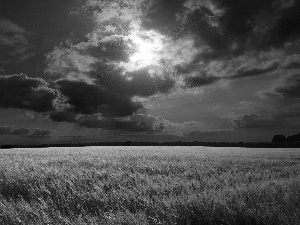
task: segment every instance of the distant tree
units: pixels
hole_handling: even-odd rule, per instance
[[[288,141],[287,140],[285,136],[283,135],[275,135],[272,140],[272,143],[280,143]]]
[[[290,142],[300,142],[300,133],[298,133],[298,134],[290,136],[287,137],[287,141]]]
[[[4,145],[0,147],[3,149],[9,149],[14,147],[11,145]]]
[[[131,146],[132,144],[132,142],[131,141],[127,141],[123,143],[122,146]]]

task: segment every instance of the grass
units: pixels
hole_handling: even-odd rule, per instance
[[[300,149],[251,149],[229,148],[176,147],[89,147],[88,148],[54,149],[13,149],[0,151],[0,224],[10,225],[21,224],[132,224],[173,224],[236,225],[293,225],[300,224]]]

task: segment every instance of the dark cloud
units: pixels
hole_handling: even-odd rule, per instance
[[[4,134],[11,135],[27,135],[32,131],[28,128],[16,128],[12,126],[4,126],[0,127],[0,136],[1,134],[4,135]]]
[[[63,99],[64,108],[60,110],[51,112],[49,117],[52,121],[59,122],[77,122],[77,115],[84,114],[91,114],[89,115],[100,113],[105,117],[111,118],[118,117],[126,117],[138,112],[138,110],[143,108],[143,103],[133,100],[135,96],[148,97],[160,93],[169,93],[175,84],[175,80],[171,77],[166,75],[149,75],[148,68],[132,72],[128,72],[122,75],[122,71],[116,67],[111,67],[105,68],[102,63],[93,64],[93,70],[89,75],[94,84],[89,84],[84,81],[63,79],[56,82],[56,87]],[[98,121],[97,124],[101,124],[102,127],[119,127],[126,124],[130,127],[131,122],[123,121],[116,121],[109,119],[109,121]],[[90,121],[81,121],[80,124],[90,124]],[[139,127],[139,129],[147,129],[144,127]],[[90,127],[92,125],[86,125]]]
[[[291,62],[287,64],[286,64],[284,68],[289,69],[299,69],[300,67],[300,62]]]
[[[219,17],[219,22],[223,31],[228,34],[238,38],[240,41],[244,40],[245,45],[250,45],[250,47],[260,49],[281,46],[286,42],[294,39],[300,32],[299,26],[298,25],[300,17],[299,18],[300,5],[299,1],[295,1],[290,4],[290,7],[282,7],[281,1],[275,0],[268,0],[262,1],[258,0],[246,1],[230,1],[214,0],[220,8],[225,9],[224,15]]]
[[[19,63],[30,57],[31,55],[33,55],[28,52],[29,45],[27,37],[30,34],[17,24],[14,23],[9,20],[0,18],[0,53],[1,51],[0,58],[0,65],[4,66],[8,64],[13,62],[14,64]]]
[[[158,1],[154,1],[154,3],[150,8],[146,8],[144,12],[145,16],[142,21],[142,27],[149,30],[152,29],[157,30],[162,33],[166,34],[171,33],[172,29],[176,28],[176,14],[182,11],[183,7],[183,4],[187,1],[185,0],[162,0]]]
[[[29,2],[25,0],[12,0],[8,1],[0,1],[0,15],[5,18],[15,21],[27,30],[35,34],[35,39],[38,43],[36,44],[41,44],[40,47],[44,47],[49,44],[53,46],[59,44],[60,41],[64,42],[67,38],[79,42],[86,39],[85,35],[92,29],[94,25],[91,18],[89,16],[79,12],[76,9],[83,4],[86,0],[68,0],[64,1],[54,0],[50,1],[44,0],[33,0]],[[47,40],[44,40],[46,36]]]
[[[126,62],[129,58],[131,52],[129,48],[125,45],[124,41],[120,40],[118,43],[112,42],[101,42],[97,45],[91,45],[84,49],[79,50],[79,53],[83,55],[88,55],[97,58],[97,59],[102,61],[102,63],[114,61],[118,62],[122,61]]]
[[[299,17],[300,5],[299,1],[267,0],[212,0],[204,1],[182,0],[158,0],[141,2],[68,0],[63,1],[55,0],[12,0],[0,2],[0,16],[6,19],[0,19],[0,70],[9,75],[8,71],[28,72],[29,77],[25,75],[0,76],[0,107],[22,109],[45,113],[52,122],[68,122],[83,127],[142,133],[153,133],[172,129],[177,126],[162,119],[146,115],[137,115],[144,106],[142,100],[158,94],[167,94],[181,88],[192,88],[215,84],[220,80],[232,80],[247,77],[254,77],[274,71],[280,67],[280,71],[293,72],[300,68],[299,55],[287,56],[298,51],[294,41],[299,38]],[[299,110],[286,108],[285,112],[271,113],[268,117],[253,113],[242,115],[230,120],[236,132],[264,128],[272,129],[287,126],[282,123],[296,117]],[[264,97],[288,98],[294,103],[300,96],[299,89],[300,85],[299,75],[282,74],[282,78],[277,81],[273,87],[260,93]],[[219,103],[215,102],[212,110],[219,109],[223,112],[234,106],[236,100],[254,101],[251,86],[260,81],[251,81],[255,83],[245,84],[245,93],[239,96],[241,89],[234,86],[237,82],[232,82],[232,94]],[[19,135],[30,138],[42,138],[53,137],[50,130],[7,127],[0,127],[0,133]],[[192,138],[222,136],[224,130],[216,131],[189,131],[185,135]],[[138,45],[134,46],[135,38],[163,43],[156,47]],[[218,119],[214,118],[211,127],[222,128]],[[241,112],[257,111],[251,106],[246,109],[235,109]],[[261,80],[260,85],[265,87],[272,77]],[[163,112],[159,103],[152,112]],[[175,115],[170,109],[164,109],[171,117]],[[187,120],[197,111],[190,110]],[[180,99],[175,99],[175,94],[171,100],[178,104]],[[184,125],[178,125],[176,129],[188,128]],[[217,95],[225,91],[214,89]],[[34,78],[42,75],[45,80]],[[203,92],[205,100],[208,92]],[[265,100],[270,106],[272,101]],[[137,61],[132,57],[136,53]],[[132,38],[131,43],[126,42]],[[46,81],[51,85],[50,89]]]
[[[269,63],[264,63],[256,67],[242,67],[237,70],[236,75],[230,76],[227,78],[232,79],[237,79],[245,77],[255,76],[270,72],[271,72],[277,69],[279,65],[279,63],[277,62],[267,62]]]
[[[253,26],[250,22],[262,13],[262,14],[268,10],[274,1],[272,0],[260,1],[256,0],[252,1],[228,1],[214,0],[220,8],[225,10],[224,16],[221,16],[219,20],[222,27],[226,32],[231,34],[234,36],[245,39],[247,35],[252,33],[253,29]]]
[[[209,16],[215,17],[216,15],[209,9],[204,6],[201,6],[200,9],[202,12]]]
[[[49,117],[52,121],[57,122],[71,122],[71,123],[76,121],[76,114],[62,111],[54,111],[50,113]]]
[[[218,17],[215,16],[213,12],[203,5],[199,5],[198,8],[188,9],[184,8],[184,10],[179,14],[179,18],[185,18],[178,21],[175,26],[170,29],[169,36],[176,40],[184,37],[185,36],[191,36],[194,40],[194,47],[202,50],[194,57],[193,63],[196,64],[200,61],[208,61],[217,59],[225,57],[231,57],[243,51],[238,43],[237,38],[222,30],[220,26],[215,26],[218,22]],[[233,43],[236,44],[233,50]]]
[[[282,7],[282,1],[274,0],[269,0],[263,1],[257,0],[233,1],[213,0],[211,1],[215,8],[222,11],[215,16],[211,10],[204,10],[204,6],[200,4],[196,7],[187,11],[186,21],[181,26],[177,26],[172,35],[178,37],[188,34],[195,35],[195,47],[209,47],[202,50],[195,58],[195,62],[202,60],[206,61],[225,58],[231,58],[235,56],[240,55],[247,51],[258,51],[269,50],[273,48],[283,47],[285,43],[294,41],[299,38],[300,30],[299,25],[300,19],[299,15],[300,7],[300,1],[290,1],[289,6]]]
[[[52,136],[46,135],[32,135],[28,134],[30,135],[22,135],[20,136],[24,138],[35,139],[47,139],[52,138]]]
[[[17,135],[26,135],[30,133],[30,129],[28,128],[14,128],[12,132],[12,134]]]
[[[99,85],[89,84],[79,81],[61,80],[56,82],[57,87],[60,92],[67,98],[67,102],[73,107],[75,113],[92,114],[97,113],[101,113],[108,116],[126,116],[132,114],[142,107],[141,103],[135,102],[131,99],[132,96],[125,95],[116,91],[112,91],[106,88]]]
[[[121,75],[121,71],[115,68],[104,70],[100,67],[95,66],[95,71],[90,74],[95,79],[95,84],[88,84],[84,82],[63,80],[57,82],[58,88],[64,96],[68,97],[68,101],[74,108],[76,113],[80,113],[91,114],[100,112],[108,116],[125,116],[130,115],[142,108],[142,103],[134,102],[131,97],[138,96],[146,97],[161,93],[168,93],[173,88],[175,81],[169,76],[153,76],[149,74],[148,69],[145,69],[133,72],[129,72],[124,75]]]
[[[142,103],[133,101],[134,96],[148,97],[160,93],[167,93],[173,88],[175,81],[167,76],[162,76],[153,78],[149,73],[147,69],[128,73],[121,75],[120,71],[113,69],[112,71],[103,73],[96,73],[92,76],[96,79],[94,84],[88,84],[82,81],[60,80],[56,82],[56,86],[60,93],[66,98],[65,103],[70,105],[59,111],[54,111],[50,113],[49,117],[52,121],[59,122],[68,122],[75,123],[81,126],[92,128],[100,128],[110,130],[118,130],[136,132],[152,132],[160,130],[164,128],[163,121],[159,126],[156,117],[141,115],[136,115],[137,111],[143,107]]]
[[[107,130],[115,130],[135,132],[158,132],[162,131],[165,127],[166,122],[162,118],[155,117],[148,115],[139,114],[135,114],[131,116],[121,117],[103,117],[100,113],[96,114],[88,115],[77,115],[72,113],[62,112],[54,112],[50,114],[50,119],[56,122],[67,122],[74,123],[80,126],[83,126],[89,128],[99,128]]]
[[[194,10],[196,11],[191,12],[188,16],[188,18],[186,24],[187,29],[195,35],[195,43],[197,47],[201,47],[202,46],[207,45],[211,47],[213,51],[216,51],[223,54],[225,53],[228,54],[229,52],[227,48],[229,48],[230,37],[221,31],[217,26],[213,26],[210,22],[208,18],[206,17],[206,13],[199,9]]]
[[[300,105],[299,103],[295,103],[297,104],[294,104],[286,106],[282,106],[273,111],[275,112],[274,118],[277,119],[292,119],[292,123],[296,124],[295,123],[295,120],[299,120],[300,116]]]
[[[216,136],[217,135],[221,135],[225,133],[232,132],[232,130],[220,129],[218,130],[210,130],[204,131],[194,130],[185,132],[184,135],[187,137],[200,139],[201,141],[201,138],[212,137]]]
[[[6,126],[1,126],[0,129],[0,135],[8,134],[12,134],[13,128],[14,127]]]
[[[204,75],[206,76],[192,77],[186,77],[184,80],[185,83],[187,87],[192,87],[190,88],[196,87],[208,85],[212,84],[220,80],[222,78],[214,76],[210,76]]]
[[[56,97],[56,93],[55,90],[48,88],[46,83],[43,79],[39,78],[31,78],[24,74],[18,75],[10,75],[0,76],[0,107],[5,108],[12,108],[25,109],[32,110],[38,112],[43,112],[50,111],[54,109],[54,104],[53,102]]]
[[[247,114],[240,116],[239,116],[231,121],[233,122],[235,128],[257,128],[257,125],[259,125],[260,121],[263,117],[262,115],[257,115],[259,114],[250,113],[252,114]]]
[[[46,129],[42,129],[37,128],[33,129],[33,130],[31,134],[33,136],[47,136],[53,131]]]
[[[272,118],[267,118],[262,115],[253,113],[249,113],[251,114],[245,114],[241,116],[239,116],[232,120],[233,127],[236,129],[264,129],[277,128],[281,128],[287,126],[287,124],[282,120],[280,120]]]
[[[153,75],[149,74],[147,67],[146,69],[144,69],[132,72],[126,73],[126,76],[131,78],[130,82],[125,79],[118,85],[119,89],[119,91],[132,96],[139,96],[146,97],[154,95],[160,93],[169,93],[174,86],[175,84],[175,80],[167,74],[163,75]]]
[[[106,118],[102,117],[99,115],[88,115],[90,116],[84,115],[86,116],[80,116],[77,118],[77,122],[79,126],[84,126],[90,128],[100,128],[108,130],[117,130],[133,132],[148,132],[152,133],[156,131],[158,132],[163,130],[164,126],[163,121],[159,121],[158,118],[148,115],[135,115],[126,117],[114,118]]]
[[[45,54],[60,44],[65,45],[75,44],[87,40],[86,35],[91,32],[94,26],[91,16],[85,14],[76,10],[80,6],[86,1],[84,0],[68,0],[64,1],[54,0],[50,1],[44,0],[33,0],[29,2],[24,0],[12,0],[8,1],[0,1],[0,12],[1,18],[4,18],[23,30],[21,33],[20,30],[12,36],[9,41],[14,42],[12,47],[4,49],[0,46],[0,60],[5,61],[4,69],[7,74],[12,74],[25,73],[31,76],[37,76],[43,72],[45,68]],[[2,32],[0,27],[0,37]]]
[[[282,64],[282,67],[286,69],[299,69],[300,67],[300,56],[299,54],[295,54],[295,55],[290,56],[286,58]]]
[[[45,61],[47,65],[45,72],[50,75],[51,79],[57,80],[59,78],[68,78],[83,79],[87,81],[93,76],[97,79],[103,75],[108,74],[111,76],[120,75],[122,69],[118,69],[120,62],[127,62],[133,50],[128,47],[122,39],[118,40],[114,40],[120,38],[116,37],[113,40],[101,40],[97,44],[92,41],[77,43],[79,44],[68,46],[61,46],[56,47],[50,52],[46,54],[46,59]]]
[[[277,84],[270,89],[268,90],[262,91],[258,93],[260,97],[267,98],[300,98],[300,74],[296,73],[297,74],[289,74],[284,76],[278,80],[277,79]]]

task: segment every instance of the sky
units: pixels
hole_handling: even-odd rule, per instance
[[[0,0],[0,144],[86,143],[108,141],[177,141],[256,142],[271,141],[275,134],[293,135],[300,131],[300,1],[291,0],[113,0]]]

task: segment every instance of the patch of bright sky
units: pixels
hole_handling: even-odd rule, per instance
[[[88,5],[95,9],[94,14],[96,25],[92,35],[94,39],[105,41],[111,41],[114,39],[121,39],[127,43],[127,46],[133,50],[128,62],[122,62],[118,65],[125,70],[123,73],[137,71],[145,68],[149,68],[149,73],[157,75],[163,74],[167,70],[173,70],[175,66],[189,63],[198,52],[199,54],[199,49],[195,49],[194,46],[193,39],[189,37],[179,41],[174,41],[169,37],[163,35],[153,30],[143,30],[141,26],[142,8],[145,7],[144,0],[135,1],[127,0],[121,3],[117,1],[113,3],[105,2],[94,0],[89,0]],[[119,21],[130,21],[129,25],[130,29],[126,30]],[[149,8],[152,2],[147,2]],[[110,33],[108,36],[108,32],[115,32],[114,34]],[[110,25],[103,25],[108,22]],[[122,7],[122,5],[126,5],[126,7]],[[98,6],[101,10],[97,10]],[[161,62],[164,61],[164,66]]]
[[[121,62],[121,66],[127,71],[125,72],[130,72],[142,69],[146,67],[153,66],[159,66],[162,58],[162,53],[164,45],[164,41],[166,38],[162,35],[152,30],[149,31],[134,31],[126,38],[132,41],[130,42],[134,45],[128,44],[132,48],[136,51],[130,56],[128,63]]]

